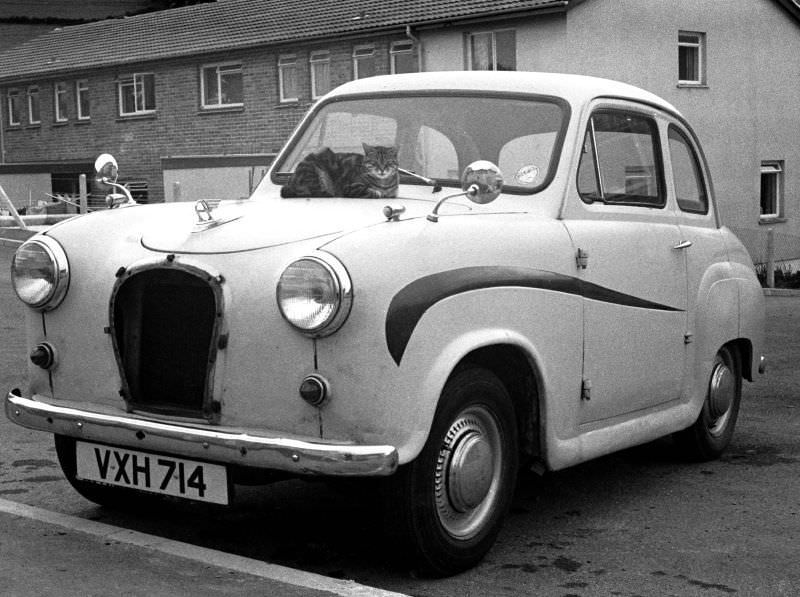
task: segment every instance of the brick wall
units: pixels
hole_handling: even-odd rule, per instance
[[[135,65],[44,80],[30,80],[15,86],[24,96],[27,85],[37,85],[40,91],[41,125],[27,125],[27,115],[23,112],[22,125],[8,126],[7,86],[0,88],[3,101],[3,120],[6,163],[29,163],[64,160],[92,160],[100,153],[107,152],[115,155],[120,165],[120,180],[147,181],[150,201],[163,201],[164,195],[161,158],[192,155],[270,154],[278,150],[311,104],[309,53],[314,50],[329,50],[331,57],[331,83],[334,87],[353,78],[352,50],[354,46],[369,43],[375,45],[377,74],[390,73],[389,48],[392,41],[404,39],[398,36],[297,47],[264,48],[148,64]],[[219,62],[242,62],[244,107],[219,110],[202,110],[200,94],[200,66]],[[117,78],[134,72],[155,74],[156,112],[147,116],[122,118],[118,115]],[[293,53],[297,56],[299,101],[284,105],[279,101],[277,56],[284,53]],[[77,121],[75,103],[75,83],[79,78],[88,80],[92,118],[88,121]],[[68,84],[69,98],[68,123],[55,123],[54,85],[62,80]]]

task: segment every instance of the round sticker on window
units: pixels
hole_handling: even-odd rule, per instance
[[[520,183],[526,185],[534,184],[540,172],[538,167],[533,165],[526,165],[518,170],[515,175],[515,180]]]

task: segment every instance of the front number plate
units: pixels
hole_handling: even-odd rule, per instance
[[[225,466],[108,446],[78,441],[76,445],[77,476],[79,479],[194,500],[228,505],[229,501],[227,473]]]

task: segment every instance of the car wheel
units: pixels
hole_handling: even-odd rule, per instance
[[[675,434],[675,439],[685,454],[693,460],[703,461],[717,459],[730,443],[738,415],[740,405],[742,384],[741,369],[737,352],[729,347],[724,347],[716,354],[708,385],[707,394],[701,411],[693,425],[687,429]]]
[[[518,460],[517,426],[512,401],[505,387],[495,375],[485,369],[471,368],[455,372],[444,388],[426,444],[417,458],[400,469],[389,481],[389,515],[417,569],[425,574],[448,575],[470,568],[479,562],[493,545],[512,500],[516,479]]]
[[[76,477],[76,439],[67,436],[55,435],[55,447],[59,463],[66,478],[75,490],[85,498],[99,505],[114,508],[121,508],[143,505],[150,497],[137,491],[102,485],[81,480]]]

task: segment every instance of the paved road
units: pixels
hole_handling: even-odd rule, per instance
[[[542,477],[523,475],[514,503],[513,511],[496,547],[479,567],[453,578],[440,580],[420,579],[392,562],[379,531],[372,496],[367,486],[338,486],[294,481],[263,488],[242,488],[235,506],[222,512],[201,507],[171,508],[161,512],[114,513],[92,505],[78,497],[60,476],[50,439],[0,420],[0,498],[247,557],[421,597],[534,595],[555,597],[607,595],[636,596],[794,596],[800,594],[800,442],[796,439],[800,425],[799,364],[800,356],[800,297],[767,299],[769,373],[757,384],[746,384],[739,426],[731,449],[718,462],[690,465],[677,459],[667,439]],[[0,266],[0,389],[20,383],[24,362],[23,335],[18,323],[22,310],[10,297],[6,266]],[[77,574],[90,574],[93,567],[72,559]],[[185,570],[178,561],[165,572],[180,576]],[[0,264],[7,263],[10,250],[0,247]]]

